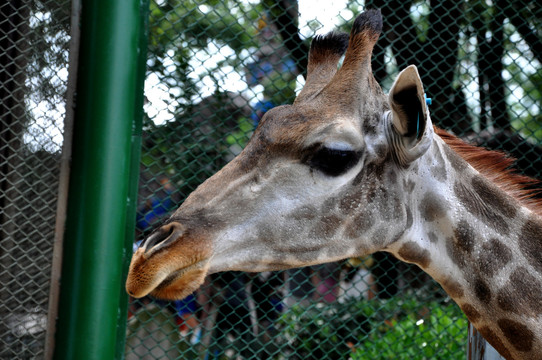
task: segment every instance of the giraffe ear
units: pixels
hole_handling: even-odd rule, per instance
[[[400,149],[395,149],[399,152],[398,156],[403,163],[409,163],[413,161],[423,154],[428,148],[432,139],[433,130],[424,94],[423,86],[418,72],[416,66],[411,65],[400,72],[391,89],[388,97],[391,110],[390,115],[394,136],[397,138]]]

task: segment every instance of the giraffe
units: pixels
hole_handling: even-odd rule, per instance
[[[384,94],[371,72],[371,53],[383,26],[379,10],[367,10],[355,19],[350,35],[335,32],[315,37],[311,44],[306,84],[292,105],[280,106],[267,112],[244,150],[226,166],[199,186],[169,219],[146,239],[133,256],[126,284],[127,292],[137,298],[148,294],[165,299],[183,298],[198,288],[207,274],[230,270],[255,272],[277,270],[323,263],[385,251],[408,263],[414,263],[435,279],[458,305],[481,334],[507,359],[542,359],[542,204],[532,199],[532,193],[523,189],[533,181],[507,170],[511,161],[502,154],[470,146],[448,133],[433,126],[425,100],[423,86],[417,69],[413,64],[399,73],[388,95]],[[344,53],[344,61],[339,70],[337,64]]]

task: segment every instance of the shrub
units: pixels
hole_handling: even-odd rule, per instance
[[[422,302],[410,295],[386,300],[351,300],[341,303],[324,304],[320,303],[305,307],[297,305],[287,310],[280,319],[278,326],[283,348],[282,355],[289,359],[351,359],[355,360],[394,359],[462,359],[465,355],[467,336],[467,320],[455,303],[450,300]]]

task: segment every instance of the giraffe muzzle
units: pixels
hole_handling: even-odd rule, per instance
[[[171,221],[156,230],[145,240],[137,251],[133,254],[126,282],[126,291],[132,296],[137,298],[148,295],[158,298],[171,300],[184,298],[197,289],[202,283],[209,269],[209,262],[212,252],[212,248],[204,235],[193,230],[188,230],[187,226],[176,221]]]
[[[141,248],[143,248],[145,253],[148,254],[158,251],[169,246],[176,240],[182,237],[185,232],[184,228],[181,224],[176,222],[173,222],[162,226],[155,231],[142,243]]]

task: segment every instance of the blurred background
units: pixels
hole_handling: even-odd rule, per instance
[[[536,1],[468,0],[419,1],[377,0],[358,1],[272,0],[151,0],[148,20],[149,34],[144,91],[143,134],[134,246],[185,199],[188,194],[242,150],[264,113],[275,106],[291,103],[303,86],[311,37],[333,30],[349,31],[353,19],[366,8],[381,8],[385,27],[374,51],[372,66],[376,78],[386,92],[399,71],[411,63],[417,65],[428,97],[432,97],[431,114],[433,122],[471,143],[508,152],[517,159],[516,169],[530,176],[542,179],[542,69],[542,8]],[[397,261],[391,256],[379,252],[373,256],[307,268],[264,274],[226,273],[210,276],[203,287],[183,302],[163,302],[150,298],[130,300],[124,356],[130,359],[465,359],[468,321],[438,285],[417,268]],[[0,280],[0,359],[43,359],[48,321],[53,250],[66,106],[73,93],[68,86],[71,0],[14,0],[0,4]]]

